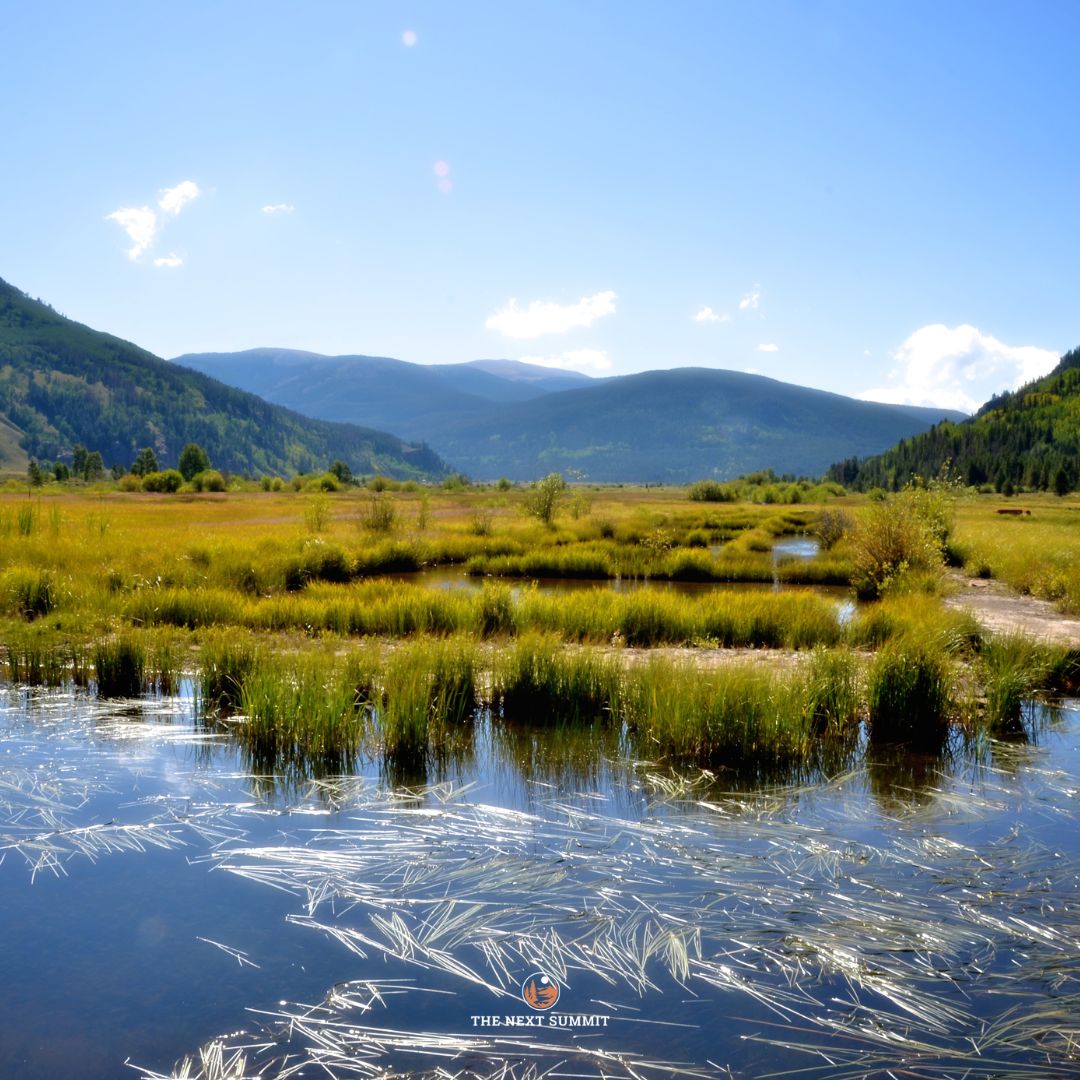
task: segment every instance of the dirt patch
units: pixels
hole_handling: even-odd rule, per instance
[[[946,607],[971,613],[982,626],[992,631],[1002,633],[1019,632],[1050,644],[1080,648],[1080,621],[1063,616],[1050,602],[1019,594],[999,582],[953,575],[956,591],[945,600]]]

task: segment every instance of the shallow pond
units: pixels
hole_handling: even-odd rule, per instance
[[[731,778],[674,774],[622,759],[616,734],[568,737],[480,722],[471,748],[418,776],[391,778],[375,764],[343,778],[253,772],[229,738],[197,729],[188,698],[116,704],[74,693],[8,690],[0,695],[0,901],[4,909],[5,1007],[0,1014],[0,1075],[26,1078],[151,1076],[215,1038],[272,1077],[286,1057],[296,1076],[374,1076],[386,1070],[477,1076],[764,1076],[798,1070],[808,1076],[1057,1077],[1080,1073],[1080,711],[1033,716],[1033,741],[929,758],[898,754],[837,777],[738,789]],[[562,992],[551,1009],[534,1010],[521,991],[545,977]]]

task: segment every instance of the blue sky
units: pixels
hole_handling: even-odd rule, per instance
[[[962,407],[1050,368],[1059,353],[1078,344],[1080,96],[1074,71],[1080,9],[1075,3],[609,3],[598,0],[537,3],[22,3],[3,2],[5,122],[0,186],[0,276],[70,316],[163,354],[267,346],[385,355],[426,363],[504,356],[573,367],[598,375],[688,365],[745,370],[854,395]]]

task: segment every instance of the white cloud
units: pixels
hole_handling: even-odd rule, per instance
[[[730,315],[726,313],[717,314],[710,306],[703,306],[697,313],[692,316],[693,321],[700,322],[717,322],[726,323],[731,321]]]
[[[487,319],[485,325],[507,337],[518,339],[534,339],[547,334],[558,333],[581,327],[590,327],[595,320],[615,312],[616,292],[609,290],[588,297],[584,297],[575,304],[567,305],[535,300],[530,302],[527,308],[519,308],[516,299],[511,299],[505,306]]]
[[[584,348],[547,356],[528,356],[520,358],[522,362],[548,367],[585,371],[607,371],[611,369],[611,362],[605,350]]]
[[[1034,346],[1010,346],[968,324],[951,328],[941,324],[931,324],[918,329],[891,355],[894,365],[888,376],[888,385],[861,392],[858,396],[863,399],[900,404],[927,405],[972,412],[994,394],[1006,389],[1012,389],[1048,373],[1057,363],[1059,355],[1055,351]]]
[[[754,310],[758,309],[761,297],[760,285],[755,285],[751,291],[743,296],[739,303],[739,310]]]
[[[265,205],[261,208],[261,212],[266,215],[271,216],[282,214],[292,214],[296,208],[292,204],[282,203]]]
[[[195,182],[187,180],[172,188],[162,189],[158,205],[160,209],[175,216],[179,214],[182,208],[200,195],[200,190]]]
[[[153,262],[154,266],[160,268],[175,268],[183,265],[183,258],[171,252],[166,256],[155,258]]]
[[[779,351],[779,346],[773,343],[763,343],[756,346],[756,351],[763,353],[775,353]]]
[[[127,253],[130,260],[135,261],[153,244],[157,230],[157,214],[150,208],[145,206],[140,208],[121,208],[106,216],[106,220],[114,221],[123,228],[132,242],[132,246]]]

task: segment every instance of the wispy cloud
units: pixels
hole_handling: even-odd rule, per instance
[[[763,343],[756,346],[756,351],[763,353],[775,353],[779,351],[779,346],[774,343]]]
[[[536,300],[531,301],[526,308],[521,308],[513,298],[501,309],[488,317],[485,324],[488,329],[494,330],[506,337],[517,339],[534,339],[548,334],[561,333],[573,329],[591,326],[595,320],[614,313],[616,296],[614,291],[609,290],[584,297],[575,304],[568,305]]]
[[[283,203],[265,205],[261,208],[261,212],[266,215],[271,216],[279,215],[283,214],[288,215],[294,213],[295,207],[291,204]]]
[[[739,309],[743,311],[748,310],[758,310],[761,298],[761,291],[759,285],[754,285],[752,290],[744,295],[739,302]]]
[[[693,321],[703,323],[710,323],[717,322],[726,323],[731,321],[731,316],[726,313],[716,313],[711,306],[702,306],[692,317]]]
[[[612,365],[606,351],[597,349],[585,349],[570,350],[557,355],[520,357],[521,362],[548,367],[584,371],[609,371]]]
[[[147,251],[154,246],[161,228],[161,220],[155,210],[149,206],[120,208],[107,215],[105,220],[114,221],[124,229],[132,244],[127,252],[129,260],[136,261]],[[161,189],[158,208],[171,216],[177,216],[185,205],[199,196],[200,190],[195,182],[186,179],[174,187]],[[171,254],[154,260],[155,267],[171,267],[180,265],[182,261],[175,254]]]
[[[183,265],[183,258],[171,252],[166,256],[158,257],[153,260],[153,266],[160,268],[175,268]]]
[[[132,244],[127,253],[130,260],[135,261],[148,249],[153,245],[157,230],[157,216],[154,210],[145,206],[138,208],[121,208],[107,215],[106,220],[114,221],[123,228]]]
[[[186,180],[172,188],[162,189],[161,196],[158,203],[159,208],[165,212],[174,215],[178,215],[185,205],[192,201],[200,195],[200,190],[195,182]]]
[[[1058,362],[1056,351],[1035,346],[1010,346],[969,324],[951,328],[941,324],[931,324],[916,330],[891,356],[894,363],[885,386],[869,389],[857,395],[862,399],[901,404],[926,405],[972,412],[998,391],[1012,389],[1048,373]]]

